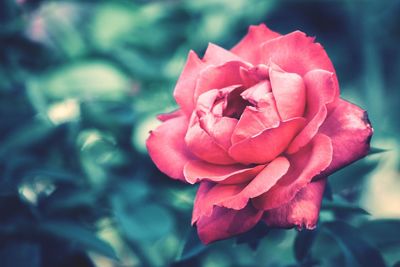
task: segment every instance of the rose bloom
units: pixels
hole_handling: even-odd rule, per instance
[[[195,52],[190,50],[186,64],[175,87],[174,94],[179,109],[171,113],[158,116],[163,123],[151,133],[147,141],[148,153],[158,168],[168,176],[192,184],[199,183],[192,216],[192,224],[196,224],[199,237],[205,243],[227,238],[249,230],[261,221],[272,227],[313,229],[316,225],[327,178],[330,174],[367,154],[373,130],[368,120],[366,112],[357,106],[340,98],[338,82],[333,65],[322,46],[299,30],[282,36],[262,24],[249,27],[247,35],[229,51],[210,43],[203,58],[199,59]]]

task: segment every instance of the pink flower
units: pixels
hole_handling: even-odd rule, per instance
[[[339,86],[333,65],[322,46],[298,30],[286,35],[280,35],[262,24],[249,27],[248,34],[234,47],[229,51],[210,43],[202,60],[192,51],[189,52],[187,62],[175,88],[174,96],[180,108],[173,113],[160,115],[159,119],[164,123],[151,133],[147,145],[150,156],[159,169],[172,178],[193,184],[200,183],[193,209],[192,224],[196,224],[199,236],[205,244],[248,231],[261,220],[270,226],[282,227],[315,228],[317,222],[323,193],[327,177],[337,170],[366,155],[369,149],[369,141],[373,132],[365,111],[339,97]]]

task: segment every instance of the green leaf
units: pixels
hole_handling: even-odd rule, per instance
[[[365,160],[365,159],[354,163],[347,167],[342,169],[330,176],[329,181],[333,192],[339,192],[360,191],[364,181],[368,174],[376,168],[379,162],[378,160]]]
[[[389,151],[389,149],[384,149],[375,147],[371,147],[369,152],[368,155],[377,154],[383,153]]]
[[[130,88],[130,79],[124,75],[124,73],[106,61],[85,61],[66,65],[57,69],[51,73],[39,80],[37,80],[30,85],[34,88],[37,87],[44,91],[47,96],[56,99],[74,98],[85,99],[91,99],[95,98],[99,99],[123,99]]]
[[[41,267],[41,261],[40,248],[38,244],[18,241],[9,241],[4,246],[0,246],[0,250],[1,266],[4,267]]]
[[[338,212],[347,212],[357,214],[370,215],[369,213],[362,208],[350,203],[336,195],[333,195],[333,200],[323,199],[321,209],[324,210],[328,210]]]
[[[242,244],[246,243],[247,244],[255,251],[258,247],[260,240],[270,233],[271,229],[265,223],[261,222],[254,227],[249,231],[238,236],[236,240],[237,245],[238,244]]]
[[[300,231],[299,231],[295,239],[294,246],[294,252],[296,259],[298,262],[302,262],[308,257],[310,257],[310,251],[318,232],[318,229],[310,230],[305,229]]]
[[[383,247],[387,246],[398,245],[400,244],[400,219],[380,219],[378,220],[370,220],[359,226],[360,231],[364,233],[365,238],[375,245],[379,247]]]
[[[60,221],[54,221],[50,222],[41,223],[39,231],[49,234],[68,241],[74,243],[79,246],[84,250],[92,250],[105,256],[113,259],[117,260],[117,257],[112,247],[106,242],[96,236],[96,234],[76,224],[70,222]]]
[[[113,204],[115,215],[118,220],[122,230],[128,238],[134,241],[155,241],[169,234],[173,225],[173,220],[169,211],[161,206],[155,204],[139,203],[127,201],[121,196],[117,195],[113,200],[112,204]]]
[[[357,231],[357,229],[351,226],[344,222],[338,221],[333,222],[329,222],[322,224],[321,230],[322,229],[335,240],[341,249],[345,258],[346,266],[351,267],[386,267],[385,263],[378,249],[377,249],[366,241],[362,236],[363,236],[362,232]]]
[[[24,126],[8,135],[0,144],[0,157],[7,157],[9,151],[13,150],[22,149],[44,140],[50,136],[56,128],[48,124],[37,121],[33,121],[24,125]]]
[[[196,229],[196,227],[191,227],[190,231],[189,232],[186,237],[184,246],[180,257],[180,261],[185,261],[191,258],[192,258],[206,250],[207,246],[204,245],[199,238]]]

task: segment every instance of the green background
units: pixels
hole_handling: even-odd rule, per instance
[[[264,266],[268,267],[293,266],[393,266],[400,258],[400,177],[399,173],[400,85],[400,1],[333,0],[329,1],[228,0],[170,1],[75,1],[1,0],[0,5],[0,240],[1,267],[110,266]],[[147,154],[144,144],[150,130],[159,125],[154,115],[176,109],[172,91],[190,48],[202,56],[209,41],[228,49],[244,36],[249,25],[262,23],[283,34],[296,30],[305,32],[322,44],[334,63],[340,83],[342,96],[367,110],[375,130],[371,146],[388,150],[368,157],[330,177],[330,192],[326,193],[318,231],[305,231],[266,229],[260,226],[253,231],[236,239],[221,241],[205,247],[200,244],[190,224],[191,211],[196,188],[169,179],[155,168]]]

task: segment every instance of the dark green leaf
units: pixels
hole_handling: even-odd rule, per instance
[[[185,244],[183,248],[182,253],[180,257],[180,261],[184,261],[196,256],[197,255],[204,251],[207,247],[203,244],[199,238],[195,227],[191,227],[191,228],[185,239]]]
[[[324,210],[328,210],[342,212],[347,212],[356,214],[360,214],[369,215],[369,213],[362,208],[348,202],[342,198],[339,198],[341,197],[335,195],[332,200],[323,199],[321,209]]]
[[[107,243],[101,239],[96,236],[96,234],[76,224],[68,222],[60,221],[54,221],[52,222],[46,222],[40,225],[40,230],[43,232],[62,239],[66,240],[75,244],[79,246],[85,250],[92,250],[105,256],[114,259],[118,259],[112,247]]]
[[[2,245],[0,248],[0,252],[1,266],[4,267],[41,267],[40,251],[40,247],[37,245],[39,244],[21,242],[17,241],[13,241]]]
[[[322,229],[335,240],[341,249],[345,258],[346,266],[351,267],[359,266],[360,267],[386,267],[385,263],[378,249],[377,249],[362,238],[363,234],[353,227],[344,222],[338,221],[333,222],[328,222],[323,224],[321,229]]]
[[[352,195],[351,191],[359,191],[363,185],[365,178],[370,172],[376,168],[379,162],[377,160],[371,161],[365,160],[361,160],[348,166],[335,173],[329,177],[330,184],[333,192],[340,192],[341,194]]]
[[[389,149],[384,149],[375,147],[371,147],[369,152],[368,155],[383,153],[389,151]]]
[[[308,256],[309,256],[310,251],[318,232],[318,229],[310,230],[305,229],[303,230],[298,232],[294,244],[294,251],[297,261],[302,262]]]
[[[168,210],[156,204],[147,204],[131,202],[127,199],[128,201],[120,196],[116,196],[113,200],[113,205],[115,214],[120,224],[121,228],[128,238],[134,241],[154,241],[166,236],[166,235],[170,233],[173,223],[172,216]]]
[[[269,234],[271,229],[264,223],[259,222],[255,227],[254,227],[249,231],[238,236],[236,240],[237,244],[247,244],[255,251],[258,247],[259,243],[263,237],[264,238],[267,234]]]
[[[396,219],[382,219],[376,220],[367,221],[358,228],[364,233],[365,238],[375,245],[379,247],[383,246],[400,245],[400,220]]]

